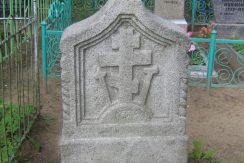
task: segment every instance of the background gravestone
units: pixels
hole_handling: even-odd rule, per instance
[[[184,0],[155,0],[155,13],[160,16],[166,19],[184,19]]]
[[[187,23],[184,17],[184,9],[185,1],[183,0],[155,0],[155,14],[156,14],[162,17],[162,18],[171,20],[174,23],[181,26],[186,32],[187,30]]]
[[[212,0],[214,8],[214,13],[217,25],[217,29],[218,33],[220,36],[239,37],[244,37],[244,0]]]
[[[62,163],[140,163],[144,162],[161,163],[187,163],[187,137],[185,131],[187,76],[186,72],[187,62],[186,50],[190,47],[188,38],[182,29],[168,21],[164,20],[148,11],[140,0],[109,0],[101,10],[91,17],[68,27],[64,32],[61,42],[62,58],[61,57],[62,78],[63,115],[64,119],[62,143]]]

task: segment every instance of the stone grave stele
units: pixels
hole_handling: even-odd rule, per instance
[[[61,147],[62,163],[187,163],[187,139],[185,128],[186,113],[187,69],[187,58],[186,51],[189,46],[189,40],[184,31],[176,25],[155,15],[145,8],[141,0],[108,0],[105,6],[92,16],[67,28],[64,32],[61,41],[61,49],[62,53],[61,64],[62,72],[61,76],[62,84],[63,118],[63,129]]]
[[[167,19],[180,26],[181,27],[187,32],[187,23],[184,17],[185,3],[185,1],[183,0],[155,0],[155,14],[156,14],[160,16],[165,19]]]
[[[212,0],[213,5],[214,9],[214,14],[216,22],[216,28],[218,32],[218,35],[222,37],[223,37],[244,38],[244,0]]]

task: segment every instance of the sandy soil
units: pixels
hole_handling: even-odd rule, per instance
[[[204,89],[198,88],[190,88],[188,95],[188,107],[187,128],[187,132],[190,138],[189,141],[189,151],[191,148],[191,143],[193,139],[201,140],[204,144],[206,148],[216,148],[219,152],[218,157],[222,163],[244,163],[244,90],[234,89],[211,89],[210,96]],[[41,117],[35,125],[30,135],[33,138],[43,146],[41,152],[35,151],[28,141],[25,142],[22,151],[23,158],[29,160],[33,163],[60,163],[60,152],[59,145],[61,133],[62,123],[61,100],[60,90],[61,86],[59,81],[49,81],[48,93],[42,92],[42,99],[43,107],[41,113]]]
[[[209,96],[205,90],[198,88],[190,88],[188,95],[188,108],[187,127],[187,131],[190,138],[189,145],[195,139],[201,140],[205,145],[206,148],[216,148],[219,152],[218,158],[220,159],[222,163],[244,163],[244,98],[244,90],[232,89],[211,89]]]
[[[59,147],[62,128],[62,118],[61,95],[61,86],[60,81],[53,80],[48,82],[48,87],[47,92],[42,86],[41,93],[41,101],[42,105],[41,114],[37,121],[34,125],[30,135],[31,138],[34,139],[34,142],[41,145],[41,150],[38,152],[28,140],[24,142],[21,152],[21,159],[25,161],[22,162],[41,163],[60,163],[60,149]]]

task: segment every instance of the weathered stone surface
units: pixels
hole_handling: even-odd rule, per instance
[[[109,0],[105,6],[97,13],[91,17],[67,28],[64,32],[61,43],[62,57],[61,61],[62,73],[63,114],[64,120],[62,144],[62,162],[67,163],[84,163],[88,162],[103,163],[121,163],[125,162],[138,163],[144,162],[187,163],[187,136],[185,135],[186,95],[187,86],[186,73],[187,62],[186,57],[186,50],[189,44],[189,40],[183,30],[169,21],[163,19],[153,14],[144,7],[140,0]]]
[[[72,163],[120,163],[186,163],[187,161],[186,152],[187,154],[187,137],[179,136],[180,137],[170,136],[166,136],[164,137],[142,137],[120,138],[108,138],[88,139],[84,139],[68,142],[67,141],[67,145],[64,145],[62,150],[63,156],[63,162]]]
[[[218,23],[222,23],[229,24],[227,23],[234,24],[240,24],[244,23],[244,1],[242,0],[212,0],[214,8],[214,12],[216,21]]]
[[[229,38],[244,39],[244,24],[218,24],[216,25],[216,29],[218,32],[218,37],[221,38],[221,37],[224,38]]]
[[[178,25],[185,30],[186,33],[187,31],[187,23],[184,17],[184,3],[186,3],[182,0],[155,0],[155,14],[165,19],[169,19],[170,20],[174,23]]]
[[[160,16],[166,19],[184,19],[184,0],[155,0],[155,13]]]
[[[216,28],[218,32],[218,36],[221,37],[241,38],[244,38],[244,0],[213,0],[214,12],[215,17],[217,24]]]

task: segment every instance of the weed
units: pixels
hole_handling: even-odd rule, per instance
[[[28,127],[29,123],[30,120],[33,119],[35,112],[36,112],[34,107],[30,106],[20,106],[15,104],[9,103],[11,104],[4,104],[4,100],[0,99],[0,161],[3,163],[8,162],[9,157],[13,156],[16,152],[18,146],[22,140],[22,137],[24,133]]]
[[[235,51],[242,56],[244,56],[244,44],[235,44],[232,46]]]
[[[206,151],[203,149],[203,145],[200,141],[196,140],[194,140],[193,143],[193,149],[191,153],[190,154],[190,158],[194,160],[199,162],[200,163],[219,163],[221,162],[215,159],[217,158],[215,158],[218,153],[217,150],[213,149],[210,149]]]

